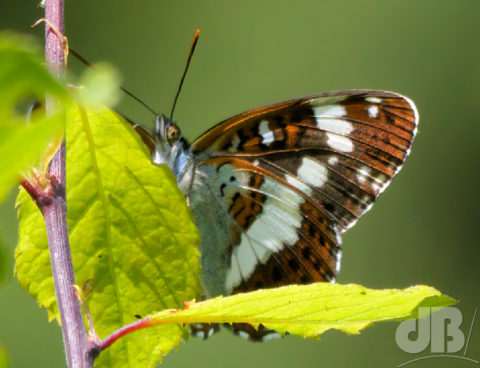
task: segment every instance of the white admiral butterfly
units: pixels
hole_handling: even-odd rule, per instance
[[[157,116],[153,138],[138,125],[133,126],[150,148],[154,162],[158,164],[166,163],[172,169],[192,211],[201,236],[201,247],[204,293],[206,297],[231,294],[291,284],[302,284],[325,281],[333,282],[339,271],[341,235],[365,213],[399,170],[410,150],[417,129],[418,113],[412,100],[395,93],[371,90],[352,90],[327,93],[287,101],[249,111],[219,123],[201,136],[191,145],[181,136],[179,126],[164,116]],[[248,325],[238,324],[233,326],[234,331],[248,336],[253,340],[261,340],[272,332],[260,326],[258,331]],[[212,333],[215,325],[191,326],[194,334],[206,337]]]

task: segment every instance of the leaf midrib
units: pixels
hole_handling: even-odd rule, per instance
[[[80,116],[88,145],[88,149],[92,161],[93,171],[98,188],[99,198],[103,208],[105,216],[105,223],[106,241],[107,251],[109,255],[108,260],[109,266],[109,270],[112,280],[113,288],[115,295],[116,303],[118,307],[121,322],[120,325],[124,326],[124,313],[120,298],[120,294],[113,264],[113,256],[111,234],[110,227],[111,229],[111,221],[108,206],[108,200],[103,188],[103,182],[100,170],[98,164],[95,149],[95,144],[91,130],[89,120],[85,110],[79,107]],[[127,356],[129,356],[128,351],[128,344],[123,344],[125,347]],[[130,367],[130,362],[127,363]]]

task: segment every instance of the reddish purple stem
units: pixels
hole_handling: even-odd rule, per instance
[[[98,344],[98,350],[101,351],[105,350],[107,348],[122,337],[138,330],[149,327],[153,327],[150,324],[150,318],[148,317],[143,319],[122,327],[115,331],[110,335],[108,336]]]
[[[44,216],[47,230],[53,278],[54,278],[55,292],[60,314],[67,364],[69,368],[88,368],[93,366],[93,359],[86,355],[88,341],[80,307],[73,287],[76,283],[73,268],[68,234],[65,193],[66,175],[66,157],[65,140],[51,161],[49,172],[52,179],[52,192],[49,201],[36,200]],[[64,35],[64,0],[47,0],[45,5],[46,33],[45,55],[48,68],[57,78],[62,79],[65,72],[65,53],[63,41],[50,27],[49,23],[53,25],[60,33]],[[46,104],[47,114],[51,115],[64,109],[61,104],[56,98],[47,95]]]
[[[73,286],[76,284],[70,249],[67,221],[66,188],[66,149],[65,139],[51,161],[48,174],[51,183],[46,191],[37,183],[24,180],[20,183],[36,202],[44,216],[47,231],[52,271],[54,281],[56,298],[60,314],[67,364],[69,368],[92,368],[94,361],[98,354],[122,337],[130,333],[149,326],[149,317],[120,328],[102,341],[89,341],[83,321],[81,308]],[[64,77],[66,65],[64,43],[62,37],[64,33],[64,0],[46,0],[45,6],[46,32],[45,52],[47,65],[51,72],[60,80]],[[54,97],[46,96],[46,110],[48,115],[63,111],[63,107],[60,101]]]

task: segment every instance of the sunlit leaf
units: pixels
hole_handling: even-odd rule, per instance
[[[81,288],[88,284],[89,294],[86,298],[99,336],[103,337],[124,325],[162,309],[181,307],[183,301],[198,297],[199,289],[198,235],[189,210],[170,170],[166,166],[159,167],[152,164],[146,148],[131,127],[109,110],[99,109],[87,111],[74,107],[67,112],[67,187],[68,221],[73,260],[77,283]],[[23,190],[18,197],[18,214],[20,219],[19,244],[16,253],[16,273],[21,284],[42,306],[47,307],[51,317],[58,317],[50,265],[45,226],[41,214]],[[121,340],[99,356],[97,367],[151,367],[181,341],[186,329],[176,324],[160,329],[148,329]]]
[[[336,329],[351,334],[356,334],[374,322],[415,318],[418,306],[443,307],[455,304],[455,300],[428,286],[416,286],[401,290],[395,289],[374,290],[353,284],[344,285],[325,283],[317,283],[303,286],[295,285],[274,289],[258,291],[226,297],[220,297],[197,303],[192,303],[184,310],[159,312],[150,319],[149,325],[153,326],[171,323],[247,323],[257,326],[261,324],[282,334],[288,333],[301,337],[316,338],[327,330]]]

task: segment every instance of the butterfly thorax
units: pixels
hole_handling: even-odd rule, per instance
[[[213,296],[225,293],[224,282],[225,275],[230,265],[228,249],[232,243],[230,228],[231,227],[227,204],[223,200],[221,190],[223,181],[228,180],[226,174],[219,175],[216,165],[197,165],[203,161],[205,155],[192,153],[190,144],[181,136],[179,128],[169,119],[162,115],[158,115],[155,120],[153,135],[155,141],[152,153],[152,161],[157,164],[167,164],[175,176],[179,187],[185,196],[194,216],[201,235],[202,250],[203,286],[205,295]],[[207,192],[199,189],[204,187],[209,188]]]

